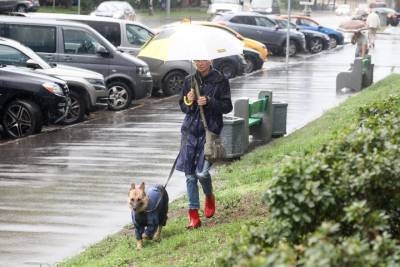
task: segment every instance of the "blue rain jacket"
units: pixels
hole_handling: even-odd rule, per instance
[[[134,226],[135,230],[135,235],[137,240],[142,240],[142,234],[145,233],[150,238],[152,238],[159,225],[164,226],[166,225],[168,209],[168,205],[169,199],[167,192],[163,186],[158,185],[156,186],[147,188],[146,194],[149,199],[148,207],[145,212],[137,213],[132,210],[131,214],[132,218],[132,222]]]
[[[196,171],[200,172],[203,168],[205,158],[204,156],[205,130],[201,120],[198,106],[195,101],[190,107],[185,104],[183,99],[194,86],[191,85],[192,78],[195,77],[199,85],[201,96],[208,96],[208,101],[204,109],[207,123],[209,130],[216,134],[220,134],[223,126],[223,115],[232,111],[232,105],[229,81],[218,71],[211,69],[208,75],[202,78],[198,72],[185,78],[182,92],[180,96],[179,103],[181,109],[186,115],[182,124],[181,131],[182,136],[181,141],[181,147],[177,162],[176,169],[185,173],[185,175],[195,174]]]

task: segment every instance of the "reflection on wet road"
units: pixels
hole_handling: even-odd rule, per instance
[[[0,266],[39,265],[39,263],[54,263],[81,250],[86,246],[118,230],[130,220],[126,200],[127,193],[131,182],[145,181],[149,184],[163,183],[179,148],[180,124],[183,117],[177,104],[177,96],[160,100],[146,100],[144,105],[130,110],[115,113],[109,112],[104,116],[77,125],[0,145]],[[336,73],[347,69],[353,58],[354,48],[349,46],[334,52],[312,57],[293,64],[288,72],[281,68],[267,68],[250,76],[237,78],[231,81],[233,100],[242,97],[255,98],[260,90],[272,90],[274,101],[288,102],[288,128],[290,132],[305,125],[309,121],[319,116],[326,110],[338,104],[346,97],[336,95],[335,86]],[[392,72],[397,72],[400,65],[400,54],[396,48],[396,40],[389,36],[380,36],[374,58],[376,66],[375,81]],[[168,188],[171,197],[175,198],[185,192],[185,184],[183,174],[176,173]]]

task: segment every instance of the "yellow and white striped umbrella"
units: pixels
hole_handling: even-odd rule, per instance
[[[153,37],[141,50],[138,55],[140,57],[144,57],[153,58],[165,61],[184,60],[209,60],[243,53],[243,43],[232,35],[224,31],[217,28],[207,27],[199,25],[187,24],[189,25],[181,25],[171,28],[165,29]]]

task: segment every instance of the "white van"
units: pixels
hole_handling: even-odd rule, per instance
[[[219,12],[226,12],[230,11],[235,12],[239,12],[243,10],[243,1],[241,0],[211,0],[211,2],[209,5],[207,12],[208,14],[213,15]]]

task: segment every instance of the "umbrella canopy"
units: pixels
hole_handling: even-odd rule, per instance
[[[185,24],[171,28],[167,28],[156,35],[143,47],[138,55],[140,57],[144,57],[153,58],[165,61],[184,60],[209,60],[243,53],[243,43],[232,35],[220,29],[202,26],[200,25]]]
[[[339,27],[339,30],[347,32],[355,32],[365,30],[369,29],[368,28],[365,22],[360,20],[351,20],[343,22]]]

